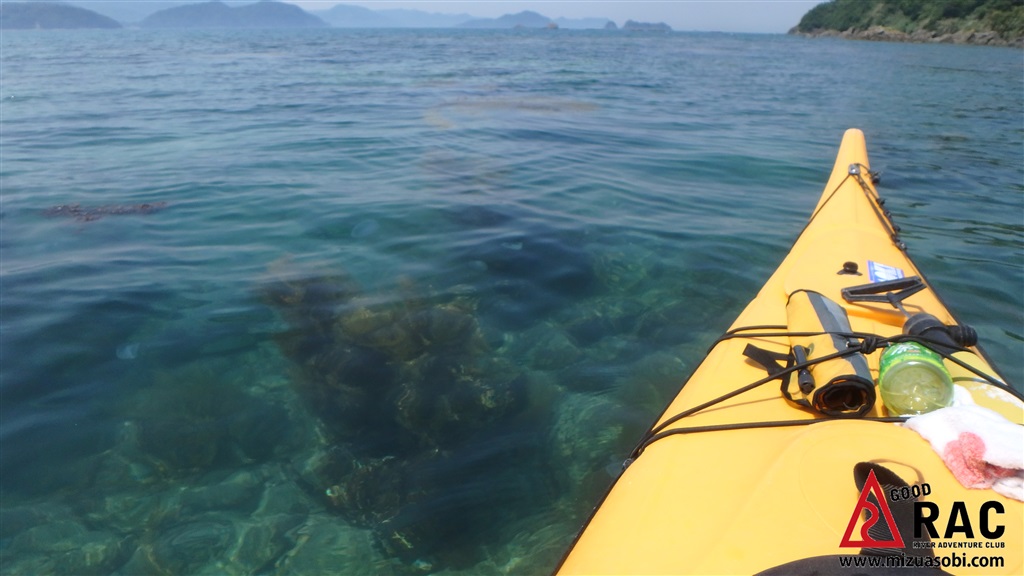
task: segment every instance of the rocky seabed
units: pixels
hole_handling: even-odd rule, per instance
[[[589,284],[600,285],[599,294],[533,324],[503,331],[489,324],[497,318],[473,289],[434,290],[401,278],[394,289],[368,290],[342,271],[275,269],[259,293],[281,317],[280,334],[246,355],[207,360],[172,368],[144,369],[132,379],[139,387],[111,409],[123,418],[111,448],[38,478],[35,494],[6,495],[0,511],[0,574],[154,575],[485,574],[543,573],[552,567],[605,487],[621,469],[621,458],[650,417],[647,407],[660,405],[685,372],[683,348],[696,340],[678,321],[703,309],[684,286],[653,291],[642,254],[573,252],[534,238],[488,257],[487,267],[512,279],[537,274],[526,266],[539,251],[556,252],[563,264],[557,287],[582,291]],[[640,342],[656,342],[661,350],[653,353]],[[523,286],[545,283],[544,273]],[[518,297],[510,292],[501,299],[508,305]]]

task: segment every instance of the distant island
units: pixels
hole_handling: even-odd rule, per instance
[[[486,28],[490,29],[529,28],[540,29],[557,27],[556,23],[550,19],[535,12],[529,11],[523,11],[516,14],[510,14],[504,15],[498,18],[487,18],[473,19],[459,24],[458,27],[463,28]]]
[[[454,28],[477,29],[553,29],[659,32],[668,32],[673,30],[665,23],[649,23],[627,20],[620,29],[612,20],[599,17],[577,18],[551,18],[529,10],[493,18],[478,18],[465,13],[455,14],[430,13],[418,10],[400,9],[375,10],[355,5],[337,4],[326,10],[308,12],[294,4],[273,0],[217,0],[199,3],[170,0],[125,1],[89,0],[10,2],[3,0],[0,4],[0,27],[7,29],[66,28],[119,28],[123,26],[157,29],[169,29],[316,28]]]
[[[1020,0],[833,0],[813,7],[789,33],[813,37],[837,37],[867,40],[910,42],[934,42],[1024,47],[1024,3]]]
[[[636,22],[632,20],[627,20],[622,27],[623,30],[636,31],[644,31],[667,32],[673,31],[666,23],[654,23]]]
[[[479,18],[466,14],[452,14],[430,13],[416,10],[400,9],[373,10],[359,6],[339,4],[328,10],[311,12],[334,27],[345,28],[441,28],[504,29],[526,28],[531,29],[617,29],[616,25],[607,18],[560,18],[552,19],[532,11],[524,11],[517,14],[508,14],[498,18]]]
[[[86,9],[66,4],[46,2],[0,2],[0,29],[103,29],[122,28],[121,24],[110,18]]]
[[[218,0],[204,3],[179,6],[158,11],[142,20],[138,25],[143,28],[324,28],[329,26],[326,22],[306,12],[295,5],[282,2],[265,1],[234,7],[229,6]]]

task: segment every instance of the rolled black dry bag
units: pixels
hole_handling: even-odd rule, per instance
[[[798,378],[799,385],[793,391],[790,382],[784,383],[782,390],[788,400],[831,417],[846,418],[862,417],[873,408],[876,397],[875,387],[865,356],[857,352],[812,364],[807,368],[811,378]],[[813,336],[790,336],[790,343],[798,364],[804,357],[810,361],[843,351],[860,342],[856,339],[845,335],[852,331],[846,312],[843,308],[822,294],[807,290],[800,290],[791,294],[787,306],[789,332],[820,334]]]

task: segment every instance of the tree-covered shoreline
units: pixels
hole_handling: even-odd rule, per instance
[[[833,36],[871,40],[922,42],[939,42],[1012,46],[1024,47],[1024,3],[1019,0],[831,0],[810,10],[789,33],[813,36]]]

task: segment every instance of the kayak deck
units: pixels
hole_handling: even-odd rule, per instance
[[[853,480],[853,467],[860,462],[882,463],[911,485],[927,482],[932,490],[927,498],[948,515],[954,502],[963,502],[974,515],[985,502],[998,501],[1005,509],[1000,516],[1003,566],[990,571],[968,568],[967,573],[1020,573],[1024,567],[1021,544],[1024,539],[1024,506],[988,490],[965,490],[924,438],[891,422],[879,396],[861,418],[835,420],[787,401],[763,366],[743,356],[748,343],[780,355],[790,352],[787,303],[796,291],[816,291],[844,308],[852,331],[887,338],[901,334],[906,315],[889,302],[845,302],[842,289],[869,283],[921,275],[907,255],[888,216],[883,211],[871,179],[864,135],[854,128],[845,134],[830,178],[808,224],[781,265],[731,326],[743,336],[718,341],[658,420],[646,440],[598,508],[559,567],[559,574],[750,574],[814,555],[856,554],[859,550],[839,547],[860,494]],[[969,389],[977,404],[996,410],[1017,424],[1024,422],[1024,404],[1012,394],[955,365],[951,367],[955,382]],[[957,321],[926,282],[924,288],[901,302],[907,313],[929,312],[948,325]],[[956,354],[994,381],[999,378],[983,356],[975,350]],[[873,381],[877,381],[879,350],[864,355]],[[980,542],[959,532],[950,536],[949,542]],[[729,394],[759,381],[765,383],[724,399]]]

